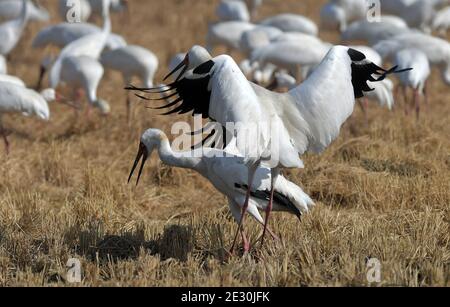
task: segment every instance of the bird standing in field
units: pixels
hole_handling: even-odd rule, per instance
[[[18,18],[0,24],[0,55],[7,56],[9,55],[11,51],[15,48],[19,41],[22,36],[23,31],[27,23],[28,13],[28,6],[27,4],[28,0],[22,0],[22,7],[20,15]]]
[[[353,49],[342,46],[335,46],[329,52],[310,77],[300,85],[287,93],[275,93],[248,81],[232,58],[226,55],[211,58],[199,66],[192,66],[191,61],[200,62],[197,53],[200,48],[196,47],[196,52],[190,51],[185,60],[177,69],[184,68],[179,77],[163,92],[170,93],[167,98],[173,98],[165,107],[173,109],[165,114],[183,114],[192,112],[219,123],[236,138],[237,150],[245,159],[245,163],[248,168],[247,187],[252,186],[256,171],[262,165],[271,169],[271,194],[266,212],[265,231],[273,205],[274,189],[282,168],[304,168],[303,162],[299,156],[309,151],[318,153],[323,151],[338,137],[341,126],[353,112],[355,99],[363,97],[363,93],[372,90],[367,84],[368,80],[374,82],[383,80],[389,74],[401,72],[395,67],[389,70],[384,70],[366,59],[365,55]],[[238,228],[242,227],[249,204],[251,192],[249,188],[242,209],[242,218]],[[148,93],[161,93],[160,89],[141,89],[130,87],[132,89]]]
[[[405,112],[408,115],[411,103],[408,99],[408,89],[411,89],[413,93],[413,104],[415,107],[417,121],[420,116],[420,96],[423,95],[425,99],[425,105],[428,105],[427,86],[427,80],[431,73],[431,70],[427,56],[421,51],[417,49],[405,49],[398,52],[394,57],[394,63],[397,65],[407,65],[414,68],[413,70],[398,75],[398,77],[404,100]]]
[[[8,139],[8,133],[2,125],[2,115],[9,113],[20,113],[26,116],[35,116],[42,120],[47,121],[50,119],[50,111],[47,103],[54,101],[56,97],[55,91],[51,89],[47,89],[40,93],[35,92],[34,90],[28,89],[19,84],[17,84],[10,82],[4,82],[0,81],[0,134],[4,141],[6,152],[9,153],[10,149],[10,145]]]
[[[245,159],[241,156],[235,154],[233,150],[222,150],[210,148],[197,149],[201,152],[176,152],[172,151],[168,138],[162,131],[155,129],[149,129],[142,135],[138,153],[129,177],[130,181],[141,159],[142,159],[137,181],[139,182],[145,163],[155,149],[157,150],[160,158],[166,165],[190,169],[197,172],[212,183],[216,189],[227,197],[231,212],[237,223],[241,220],[241,205],[245,200],[247,190],[250,190],[250,196],[248,212],[259,224],[264,225],[264,221],[258,210],[266,210],[267,202],[270,198],[271,178],[271,170],[262,166],[256,170],[253,183],[250,189],[247,188],[248,169],[245,164]],[[310,197],[299,187],[280,175],[274,189],[274,196],[273,211],[280,211],[292,213],[299,218],[315,206]],[[243,243],[244,252],[248,252],[251,248],[243,227],[240,231]]]
[[[244,2],[237,0],[222,0],[216,10],[216,14],[220,21],[241,21],[250,22],[250,14],[248,10],[247,6]]]
[[[17,19],[21,15],[22,5],[22,0],[0,0],[0,20],[8,20]],[[27,1],[28,11],[28,21],[38,21],[45,22],[49,20],[50,18],[49,14],[47,10],[41,6],[36,5],[31,1]]]
[[[382,57],[384,59],[388,59],[393,60],[396,53],[404,49],[416,49],[421,51],[426,55],[431,66],[435,66],[440,70],[442,79],[446,85],[450,85],[450,43],[445,40],[425,34],[416,32],[410,32],[396,36],[390,39],[381,41],[373,47]]]
[[[50,82],[50,87],[56,89],[61,80],[61,71],[65,58],[75,56],[73,57],[86,56],[96,60],[99,59],[101,54],[105,47],[111,32],[111,21],[109,12],[110,8],[110,0],[103,0],[103,5],[104,9],[103,14],[104,22],[103,31],[84,36],[68,44],[61,52],[51,67],[49,80]]]
[[[159,62],[157,57],[154,53],[142,47],[133,45],[126,46],[102,53],[100,61],[107,68],[118,71],[122,74],[125,84],[127,85],[131,84],[133,77],[138,77],[142,83],[143,87],[149,88],[153,86],[153,80],[158,68]],[[130,122],[132,117],[132,112],[130,96],[128,92],[127,93],[126,103],[127,117],[128,122]]]
[[[88,103],[86,111],[87,117],[90,118],[91,107],[97,108],[100,112],[101,115],[108,115],[111,110],[109,103],[103,99],[99,99],[97,93],[99,85],[104,75],[104,69],[100,62],[97,60],[87,56],[68,56],[63,59],[60,76],[60,82],[66,86],[72,89],[72,98],[75,104],[74,106],[77,110],[82,107],[80,101],[82,96],[86,96]],[[52,66],[52,57],[48,57],[44,59],[42,66],[47,68]],[[41,87],[39,83],[38,88]]]
[[[281,15],[276,15],[268,18],[260,22],[261,25],[276,27],[285,32],[298,32],[315,36],[317,36],[319,31],[317,25],[313,21],[306,17],[300,15],[292,14],[279,14]]]

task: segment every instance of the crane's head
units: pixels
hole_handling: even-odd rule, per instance
[[[53,89],[49,88],[44,90],[40,93],[41,95],[47,103],[50,103],[56,100],[56,91]]]
[[[203,47],[198,45],[194,45],[186,55],[183,61],[163,79],[166,80],[174,74],[181,69],[183,69],[178,76],[176,80],[177,81],[183,76],[186,71],[191,70],[212,59],[210,53]]]
[[[136,184],[138,184],[140,180],[142,173],[143,169],[148,158],[151,154],[155,148],[159,148],[159,147],[163,141],[167,140],[166,136],[161,130],[155,129],[149,129],[142,135],[141,139],[138,152],[134,163],[128,179],[128,183],[130,182],[135,171],[140,161],[142,160],[138,175]]]

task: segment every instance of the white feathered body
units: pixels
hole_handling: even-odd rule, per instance
[[[72,57],[73,56],[64,58],[62,65],[61,76],[61,81],[72,88],[84,89],[87,95],[88,101],[93,105],[97,100],[97,90],[100,82],[104,74],[104,68],[98,61],[92,58],[86,56]]]
[[[236,0],[223,0],[219,5],[216,11],[216,14],[221,21],[243,21],[250,22],[250,14],[246,5],[244,2]]]
[[[422,93],[424,89],[426,81],[430,75],[431,71],[430,65],[427,57],[424,53],[417,49],[405,49],[398,52],[394,57],[394,63],[400,67],[412,67],[413,70],[399,74],[398,77],[400,82],[403,86],[410,87],[414,89],[418,89]]]
[[[7,82],[0,82],[0,114],[5,113],[20,113],[28,116],[32,116],[34,115],[43,120],[49,120],[50,116],[50,112],[47,101],[38,93],[33,90],[24,88],[23,86],[18,85]]]
[[[18,18],[0,24],[0,55],[7,55],[15,48],[19,41],[22,35],[24,29],[27,22],[28,14],[28,8],[27,1],[23,0],[21,3],[22,7],[20,15]]]
[[[103,53],[101,59],[102,64],[107,68],[122,72],[125,82],[130,83],[133,77],[138,77],[143,83],[145,87],[152,87],[155,74],[158,68],[159,62],[157,56],[152,52],[142,47],[133,45],[127,46]]]
[[[269,18],[261,22],[262,25],[270,26],[278,28],[285,32],[299,32],[315,36],[319,35],[318,34],[318,28],[316,24],[310,19],[300,15],[290,14],[281,14]]]
[[[14,19],[19,18],[21,13],[22,7],[22,2],[19,0],[0,0],[0,19],[6,20],[10,20]],[[41,7],[37,7],[32,1],[27,1],[28,11],[28,19],[31,21],[48,21],[50,17],[48,11]]]

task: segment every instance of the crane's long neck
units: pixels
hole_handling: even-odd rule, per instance
[[[105,35],[109,35],[111,33],[112,29],[112,24],[110,16],[110,2],[109,0],[105,1],[105,0],[103,2],[103,17],[104,19],[103,32]]]
[[[30,0],[22,0],[22,6],[21,13],[19,19],[20,24],[22,28],[25,27],[26,21],[27,23],[28,15],[28,1]]]
[[[195,158],[184,153],[175,153],[172,149],[170,145],[169,140],[164,136],[158,145],[158,153],[162,162],[170,166],[172,166],[189,169],[198,170],[200,162],[200,158]]]

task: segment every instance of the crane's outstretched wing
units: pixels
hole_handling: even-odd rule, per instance
[[[303,154],[305,151],[322,152],[339,136],[341,126],[350,116],[353,112],[355,99],[363,96],[365,92],[369,92],[373,90],[367,82],[376,82],[384,80],[388,75],[408,70],[397,70],[397,66],[386,70],[367,60],[363,53],[344,46],[334,46],[310,77],[299,86],[289,92],[286,99],[280,99],[279,111],[298,152]]]
[[[137,94],[138,97],[145,100],[159,101],[164,100],[168,103],[160,107],[154,108],[159,110],[166,109],[170,110],[161,115],[182,114],[192,112],[192,115],[202,115],[203,118],[209,118],[209,109],[211,94],[211,92],[208,88],[211,77],[210,71],[212,66],[213,66],[215,62],[209,61],[193,70],[191,78],[184,78],[178,79],[172,83],[164,87],[148,88],[140,88],[133,86],[126,87],[126,90],[136,91],[145,94],[158,94],[163,96],[162,98],[154,99]]]

